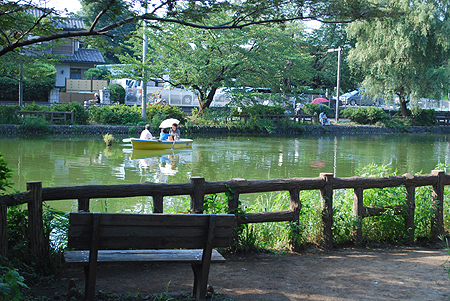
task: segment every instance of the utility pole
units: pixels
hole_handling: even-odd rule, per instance
[[[143,121],[146,121],[146,111],[147,89],[147,74],[145,66],[146,62],[147,50],[147,46],[146,25],[146,20],[144,20],[143,27],[143,48],[142,63],[143,67],[142,74],[142,106],[141,104],[142,112],[142,117]],[[149,13],[148,12],[148,4],[146,0],[145,5],[145,14]]]
[[[335,49],[328,49],[327,53],[328,52],[338,52],[338,57],[337,76],[337,88],[336,105],[336,109],[335,120],[337,124],[339,117],[339,105],[340,87],[340,72],[341,54],[341,47],[339,47]]]

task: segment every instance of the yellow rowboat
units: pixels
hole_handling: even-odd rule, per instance
[[[150,140],[140,139],[130,138],[131,141],[133,149],[142,150],[146,150],[169,149],[176,149],[191,148],[193,143],[193,139],[180,139],[174,142],[175,141],[157,140]]]

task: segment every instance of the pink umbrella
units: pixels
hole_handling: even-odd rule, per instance
[[[318,98],[314,99],[311,103],[321,103],[328,102],[330,101],[325,98]]]

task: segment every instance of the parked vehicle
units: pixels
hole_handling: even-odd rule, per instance
[[[197,107],[199,104],[197,96],[191,91],[184,89],[170,87],[165,82],[155,80],[147,82],[147,103],[153,103],[159,100],[169,105],[184,107]],[[142,103],[143,91],[142,81],[131,79],[120,79],[116,80],[112,80],[111,83],[116,83],[122,85],[126,91],[125,105],[139,105]]]
[[[369,95],[363,95],[357,90],[346,93],[339,97],[343,104],[355,106],[356,105],[363,106],[367,106],[376,105],[376,104],[381,102],[381,99],[378,99],[373,97]]]

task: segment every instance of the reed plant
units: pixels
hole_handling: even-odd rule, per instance
[[[232,250],[249,252],[265,250],[274,251],[284,251],[288,249],[291,241],[295,240],[302,249],[312,245],[318,245],[321,238],[321,222],[320,191],[301,191],[299,195],[301,203],[298,225],[287,222],[246,224],[240,226],[238,239]],[[363,232],[363,242],[367,245],[377,245],[400,244],[405,243],[407,238],[407,230],[405,226],[405,217],[401,215],[395,215],[393,210],[388,210],[380,216],[364,218],[362,222]],[[352,215],[354,194],[353,189],[334,190],[333,201],[333,222],[332,229],[334,246],[353,244],[353,229],[357,222]],[[415,212],[415,239],[419,242],[429,242],[432,238],[431,221],[435,213],[431,205],[432,199],[432,187],[426,186],[422,187],[416,187],[415,196],[416,207]],[[406,204],[405,188],[403,186],[381,189],[364,189],[363,206],[389,206]],[[274,192],[258,196],[249,206],[240,205],[240,210],[243,214],[253,212],[267,212],[288,210],[290,197],[288,192]],[[204,213],[227,213],[227,194],[216,194],[205,197]],[[366,177],[371,176],[383,177],[397,175],[397,171],[392,171],[389,166],[369,165],[358,171],[357,175]],[[444,201],[444,216],[445,228],[448,232],[450,222],[450,191],[446,186]],[[436,168],[442,169],[442,165]]]

